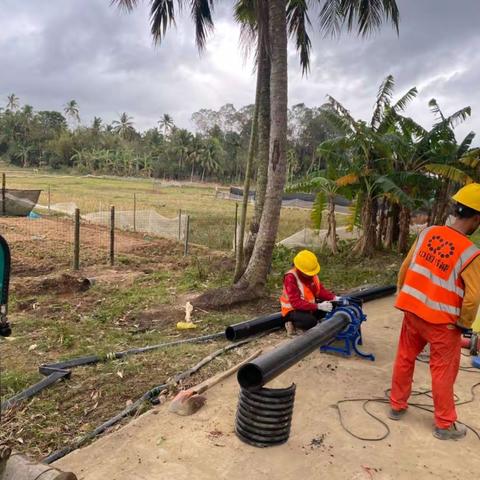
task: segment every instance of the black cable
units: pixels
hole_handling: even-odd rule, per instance
[[[332,406],[337,409],[341,426],[350,435],[357,439],[365,441],[381,441],[387,438],[391,432],[390,428],[387,423],[367,409],[368,403],[374,403],[389,404],[389,396],[390,388],[384,391],[385,397],[360,398],[350,399],[344,399],[337,402]],[[344,422],[342,412],[340,406],[345,403],[356,403],[362,401],[362,409],[378,423],[384,427],[385,433],[377,437],[363,437],[355,433],[346,426]],[[473,403],[476,397],[475,390],[480,384],[479,381],[470,387],[471,398],[467,400],[459,401],[458,395],[454,395],[455,405],[459,406]],[[433,405],[427,404],[408,402],[408,406],[432,413],[434,414]],[[432,399],[432,390],[424,391],[412,391],[411,396],[415,397],[424,396]],[[459,424],[463,425],[472,432],[480,441],[480,433],[475,429],[466,423],[456,420]]]

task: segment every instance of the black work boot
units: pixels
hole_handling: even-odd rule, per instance
[[[433,436],[441,440],[457,440],[462,438],[466,436],[467,428],[463,425],[455,422],[448,428],[443,429],[436,427],[433,432]]]
[[[399,420],[404,416],[407,411],[407,409],[396,410],[392,408],[391,408],[388,413],[388,418],[391,418],[389,419],[397,421]]]

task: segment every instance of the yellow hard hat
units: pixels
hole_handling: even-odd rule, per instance
[[[308,276],[314,276],[320,272],[320,265],[316,256],[313,252],[306,250],[302,250],[295,256],[293,261],[295,266],[299,271]]]
[[[470,183],[459,190],[452,198],[455,201],[480,213],[480,183]]]

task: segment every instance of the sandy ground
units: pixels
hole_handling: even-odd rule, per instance
[[[479,441],[471,432],[460,442],[441,442],[432,436],[432,415],[412,408],[401,422],[393,422],[385,418],[386,405],[371,405],[371,410],[383,417],[391,429],[391,436],[380,442],[368,442],[355,439],[341,428],[336,410],[331,405],[344,398],[382,396],[389,383],[401,317],[391,306],[392,297],[367,304],[368,323],[364,326],[364,350],[372,351],[377,357],[375,362],[354,358],[341,358],[315,352],[276,379],[271,386],[288,386],[292,381],[298,385],[291,436],[287,444],[267,449],[260,449],[241,443],[232,431],[239,387],[234,377],[207,392],[208,403],[192,417],[179,417],[169,413],[164,405],[145,414],[121,429],[72,454],[56,463],[59,468],[75,472],[82,480],[211,479],[311,479],[315,478],[368,480],[429,479],[456,479],[475,478],[480,468]],[[363,412],[360,403],[343,407],[348,426],[362,436],[379,436],[383,429]],[[456,392],[461,400],[469,398],[471,385],[480,379],[478,373],[460,372]],[[480,412],[477,399],[473,404],[458,407],[459,418],[480,429]],[[430,389],[428,365],[417,364],[414,389]]]

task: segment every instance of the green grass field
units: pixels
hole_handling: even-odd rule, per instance
[[[228,250],[232,248],[234,232],[236,202],[216,197],[214,185],[191,184],[155,181],[151,179],[133,179],[109,177],[75,176],[59,174],[46,174],[18,169],[7,171],[7,187],[21,189],[42,189],[38,204],[47,206],[49,197],[51,205],[74,202],[83,214],[108,210],[113,204],[117,211],[132,211],[134,207],[134,196],[138,215],[142,215],[142,211],[154,209],[158,214],[168,218],[176,217],[180,209],[185,214],[190,215],[191,241],[215,249]],[[310,225],[310,210],[302,208],[282,208],[279,230],[277,239],[281,240]],[[252,217],[254,206],[249,203],[248,212],[248,219]],[[345,222],[345,215],[339,215],[338,220],[339,225]]]

